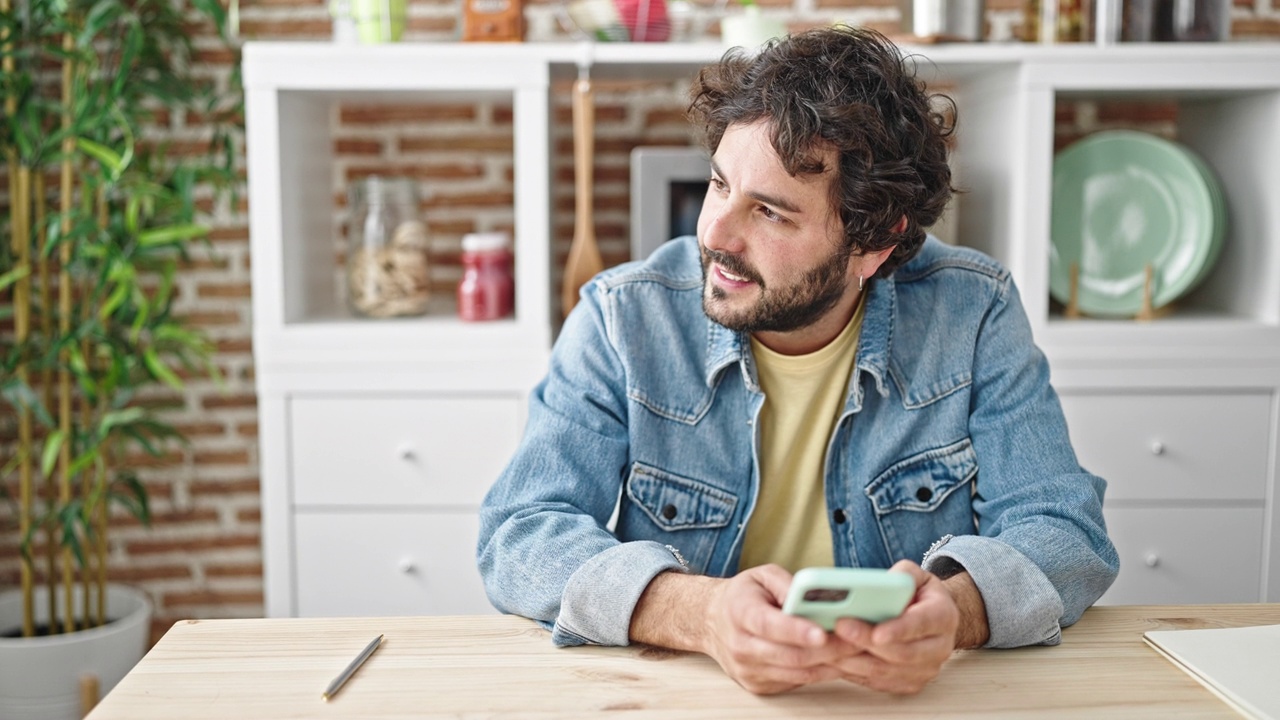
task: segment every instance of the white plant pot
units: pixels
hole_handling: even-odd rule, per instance
[[[726,47],[742,47],[749,51],[754,51],[770,39],[788,34],[784,23],[777,19],[766,17],[761,14],[758,6],[752,5],[744,8],[741,13],[728,15],[721,19],[721,32],[722,44]]]
[[[149,637],[152,609],[151,601],[138,590],[122,585],[107,585],[106,614],[110,620],[105,626],[62,635],[26,638],[0,637],[0,716],[5,720],[77,720],[82,717],[79,694],[80,677],[91,672],[98,677],[101,696],[105,696],[145,654]],[[0,593],[0,635],[10,635],[22,627],[22,598],[19,589]],[[37,625],[48,624],[47,590],[41,586],[35,593],[35,620]],[[81,590],[78,585],[75,589],[75,608],[81,605]],[[63,604],[59,593],[59,608]]]

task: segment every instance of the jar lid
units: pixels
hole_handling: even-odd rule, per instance
[[[480,252],[505,249],[509,246],[509,237],[508,233],[501,231],[470,233],[463,236],[462,241],[462,249],[466,252]]]

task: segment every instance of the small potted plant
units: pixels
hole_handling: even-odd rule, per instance
[[[104,693],[143,655],[150,632],[150,602],[140,591],[107,583],[107,536],[113,507],[122,507],[145,523],[150,516],[146,489],[125,462],[130,453],[160,454],[183,438],[140,400],[150,388],[183,386],[175,367],[184,366],[197,375],[213,373],[209,339],[174,315],[174,279],[187,245],[208,231],[196,221],[194,188],[207,185],[219,193],[236,183],[230,134],[240,115],[238,93],[229,99],[191,73],[190,20],[172,0],[27,0],[19,6],[0,0],[0,152],[7,175],[7,199],[0,206],[0,316],[11,329],[0,330],[0,419],[18,440],[0,452],[0,488],[12,513],[0,513],[0,528],[17,539],[20,551],[20,588],[0,593],[0,712],[4,719],[82,717],[80,675],[95,674]],[[142,141],[143,131],[159,114],[186,110],[232,121],[214,124],[206,151],[180,159],[167,157],[164,141]],[[225,13],[216,0],[192,0],[195,10],[225,29]]]

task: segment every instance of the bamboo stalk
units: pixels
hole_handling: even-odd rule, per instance
[[[59,499],[64,503],[70,500],[70,471],[72,443],[71,424],[71,392],[68,351],[62,350],[59,359],[59,427],[64,436],[59,457]],[[74,187],[72,156],[75,141],[68,134],[63,141],[63,156],[60,181],[60,198],[61,228],[64,238],[71,233],[72,194]],[[70,267],[72,259],[70,242],[65,241],[60,244],[59,293],[59,332],[64,337],[69,334],[72,308]],[[67,51],[62,70],[62,129],[69,131],[71,124],[72,85],[74,68],[70,53],[74,48],[74,38],[70,32],[63,36],[63,49]],[[66,615],[63,619],[64,632],[72,632],[75,628],[72,571],[72,557],[70,549],[64,546],[61,551],[62,583],[66,598]]]
[[[40,299],[40,332],[47,342],[53,335],[53,312],[51,295],[50,266],[47,250],[48,236],[46,222],[47,190],[42,166],[34,175],[34,202],[36,222],[36,239],[38,251],[38,280]],[[45,541],[46,579],[56,576],[57,538],[53,524],[45,524]],[[46,366],[41,372],[40,384],[43,404],[47,410],[53,408],[54,394],[54,379],[52,367]],[[56,490],[56,473],[51,471],[44,478],[44,496],[46,500],[54,497]],[[49,618],[56,617],[57,599],[55,593],[47,593]]]
[[[29,237],[24,225],[29,205],[24,205],[20,164],[16,149],[10,148],[6,153],[9,180],[11,244],[17,257],[16,261],[20,268],[29,251]],[[25,538],[30,531],[33,506],[31,479],[31,440],[30,411],[17,407],[19,427],[19,536]],[[34,575],[31,559],[24,555],[20,562],[20,583],[23,600],[23,635],[29,637],[35,634],[34,617]],[[28,320],[30,279],[16,283],[13,291],[15,314],[15,341],[21,343],[26,337]],[[7,76],[16,72],[13,52],[6,52],[0,67]],[[4,104],[7,116],[16,115],[16,96],[7,95]],[[6,29],[0,43],[7,51],[13,47],[13,39]],[[25,383],[27,370],[23,362],[17,368],[17,377]],[[0,12],[9,13],[11,8],[9,0],[0,0]]]
[[[32,413],[28,408],[20,407],[18,413],[20,459],[19,469],[20,537],[27,538],[31,529],[31,520],[34,509],[32,466],[33,439],[32,426]],[[17,182],[11,189],[13,245],[15,251],[17,268],[30,267],[29,216],[30,171],[18,161]],[[15,341],[19,346],[26,341],[30,332],[31,281],[29,276],[18,281],[14,288]],[[34,635],[34,584],[33,559],[25,553],[21,560],[21,579],[24,595],[24,635]],[[30,378],[26,360],[21,360],[15,372],[19,381],[26,384]]]
[[[88,625],[92,616],[94,628],[105,623],[105,583],[107,499],[105,491],[100,497],[89,522],[92,528],[93,547],[86,548],[85,565],[83,570],[85,606],[84,620]],[[98,226],[105,234],[109,220],[105,184],[96,190],[96,214]],[[101,461],[95,479],[103,488],[107,480],[109,469],[106,462],[110,455],[110,441],[105,441]],[[90,480],[90,475],[86,473],[82,486],[83,497],[88,498],[92,496],[93,484]],[[91,588],[94,592],[94,613],[90,614],[89,600]],[[105,398],[98,399],[99,413],[105,411]],[[86,418],[85,427],[89,427],[92,418]],[[91,362],[89,367],[94,368],[97,364]]]

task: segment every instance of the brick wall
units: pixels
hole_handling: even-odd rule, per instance
[[[252,358],[247,203],[214,207],[204,201],[215,228],[210,248],[197,246],[180,280],[180,311],[215,339],[224,385],[195,379],[182,394],[156,390],[149,399],[186,433],[192,444],[159,460],[133,458],[153,498],[156,526],[146,530],[123,518],[116,518],[111,550],[111,577],[146,588],[157,604],[156,634],[183,617],[257,616],[263,612],[261,569],[257,420]],[[459,238],[471,230],[508,229],[512,226],[511,108],[500,103],[334,107],[334,252],[340,259],[344,252],[346,187],[349,181],[376,172],[407,174],[419,179],[431,241],[432,283],[436,292],[451,294],[458,279]],[[683,117],[684,95],[681,83],[596,83],[597,127],[595,170],[596,229],[607,265],[628,259],[629,151],[637,145],[683,145],[691,142]],[[322,0],[242,0],[240,32],[246,40],[329,40],[332,23]],[[1101,127],[1139,126],[1172,136],[1176,127],[1176,105],[1084,102],[1059,105],[1058,145]],[[765,12],[786,18],[792,30],[839,20],[895,31],[898,15],[894,0],[761,0]],[[556,267],[562,265],[572,233],[573,197],[569,86],[555,87],[553,194]],[[459,0],[410,0],[407,42],[451,42],[460,37]],[[1279,0],[1235,0],[1232,34],[1241,39],[1280,39]],[[988,0],[988,36],[998,41],[1015,37],[1022,20],[1020,0]],[[203,29],[197,43],[203,75],[225,84],[235,59]],[[556,3],[538,0],[525,5],[531,41],[562,38]],[[17,584],[16,540],[6,507],[0,513],[0,589]],[[178,116],[154,133],[200,142],[201,118]],[[0,418],[0,444],[14,437],[12,418]],[[709,1],[700,0],[709,33],[717,32]],[[6,189],[0,176],[0,205]]]

